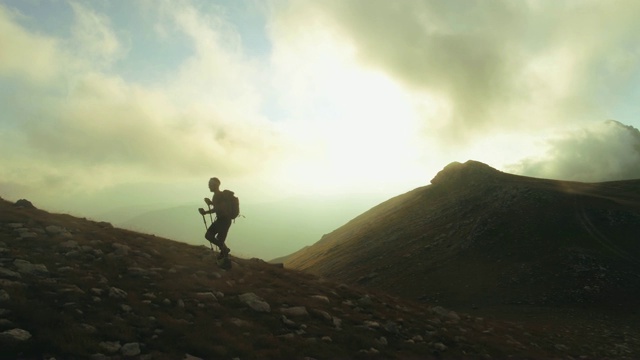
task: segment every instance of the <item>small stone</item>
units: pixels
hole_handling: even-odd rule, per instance
[[[312,298],[328,304],[331,302],[327,296],[319,295],[313,295]]]
[[[260,312],[267,312],[267,313],[271,311],[269,304],[255,294],[251,292],[239,295],[239,300],[244,303],[250,307],[254,310]]]
[[[46,266],[42,264],[33,264],[25,260],[17,259],[14,260],[14,264],[19,272],[24,274],[39,275],[47,275],[49,272]]]
[[[217,298],[213,292],[200,292],[195,295],[198,297],[198,298],[206,300],[217,301]]]
[[[49,234],[53,235],[61,233],[64,231],[66,231],[65,229],[59,226],[54,225],[50,225],[45,227],[45,231]]]
[[[16,328],[9,330],[0,333],[0,337],[6,337],[12,340],[19,341],[25,341],[29,340],[32,336],[28,331],[22,329]]]
[[[119,299],[123,299],[127,297],[127,292],[121,289],[115,287],[111,287],[109,290],[109,297]]]
[[[433,344],[433,346],[436,350],[441,351],[445,351],[449,348],[447,346],[440,342],[437,342]]]
[[[19,273],[9,270],[5,268],[0,267],[0,277],[12,279],[20,279],[21,277],[21,275]]]
[[[304,316],[308,315],[308,313],[306,307],[302,306],[296,306],[298,307],[281,308],[279,311],[285,315],[292,316]]]
[[[140,348],[140,344],[136,342],[132,343],[127,343],[122,346],[120,350],[123,356],[130,357],[139,355],[141,351]]]
[[[121,349],[121,346],[119,342],[104,341],[99,343],[99,347],[107,353],[109,354],[113,354],[117,352]]]

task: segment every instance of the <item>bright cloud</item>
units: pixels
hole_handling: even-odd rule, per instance
[[[528,158],[508,167],[510,171],[535,177],[565,180],[594,182],[640,178],[640,131],[633,127],[624,125],[615,121],[608,121],[589,126],[585,128],[569,130],[555,136],[544,145],[545,153],[538,157]]]
[[[638,23],[632,15],[640,5],[633,1],[617,1],[613,3],[594,1],[572,2],[497,2],[474,4],[464,1],[421,1],[400,5],[392,1],[322,1],[321,9],[356,46],[360,62],[383,69],[412,88],[445,96],[453,106],[447,118],[424,119],[427,124],[436,123],[441,146],[454,145],[458,147],[498,129],[506,129],[532,131],[553,126],[559,122],[577,122],[606,118],[612,94],[622,95],[639,75],[639,58],[637,38]],[[603,98],[605,87],[609,92],[607,100]]]

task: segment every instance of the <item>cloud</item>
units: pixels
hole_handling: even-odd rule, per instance
[[[17,22],[21,16],[18,12],[13,12],[0,5],[0,44],[2,44],[2,56],[0,56],[0,76],[15,77],[23,78],[31,82],[42,84],[55,80],[59,73],[59,67],[65,60],[59,49],[59,42],[54,37],[31,33],[22,28]]]
[[[498,129],[529,131],[551,126],[560,122],[581,122],[605,117],[616,95],[622,95],[639,74],[640,57],[637,34],[640,26],[631,14],[639,10],[640,3],[632,1],[601,2],[597,1],[523,2],[499,1],[479,4],[466,1],[428,1],[412,2],[362,1],[326,1],[305,8],[330,20],[333,28],[355,47],[354,52],[362,64],[375,67],[393,76],[414,90],[446,99],[450,112],[437,113],[423,119],[428,132],[436,131],[443,145],[460,145]],[[302,30],[310,15],[301,13],[297,27]]]
[[[109,66],[116,60],[124,55],[124,49],[120,41],[113,30],[108,17],[98,13],[78,2],[74,1],[69,2],[75,16],[75,21],[72,27],[73,40],[77,45],[73,47],[79,52],[78,56],[90,62],[90,66]]]
[[[525,159],[508,167],[509,172],[535,177],[577,181],[594,182],[633,179],[640,179],[640,131],[633,127],[624,125],[616,121],[611,120],[576,130],[565,132],[546,142],[546,151],[543,156]]]
[[[240,176],[261,171],[288,143],[259,113],[261,103],[256,65],[245,58],[240,50],[232,27],[214,15],[204,16],[188,3],[171,4],[172,12],[162,14],[175,21],[176,27],[170,29],[184,35],[193,42],[195,51],[185,57],[177,70],[150,84],[139,84],[113,72],[113,64],[128,55],[109,18],[79,3],[71,2],[74,18],[70,38],[46,37],[30,31],[18,23],[4,7],[0,6],[0,23],[2,42],[10,45],[10,57],[0,59],[0,76],[13,77],[17,89],[26,80],[33,82],[20,94],[16,94],[9,105],[11,113],[0,127],[0,147],[7,156],[0,167],[3,174],[3,189],[37,189],[46,187],[49,191],[95,190],[128,182],[166,181],[209,176],[213,172],[222,177]],[[39,58],[44,58],[45,68],[39,66]]]

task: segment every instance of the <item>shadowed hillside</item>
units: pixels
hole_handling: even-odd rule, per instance
[[[323,280],[312,275],[274,266],[257,259],[248,260],[234,259],[233,270],[225,271],[215,268],[213,254],[209,249],[112,227],[110,224],[45,212],[28,206],[16,206],[0,199],[0,359],[266,359],[451,358],[562,358],[582,356],[586,358],[629,357],[640,348],[638,333],[627,327],[596,318],[585,328],[555,323],[530,325],[458,313],[441,307],[401,299],[380,292]]]
[[[470,161],[463,164],[452,163],[439,172],[430,185],[416,189],[380,204],[327,235],[315,244],[292,254],[285,262],[286,267],[305,271],[338,281],[380,289],[406,297],[466,310],[481,307],[528,304],[536,306],[563,306],[590,305],[624,310],[631,303],[634,310],[640,296],[640,180],[588,184],[523,177],[500,172],[482,163]]]

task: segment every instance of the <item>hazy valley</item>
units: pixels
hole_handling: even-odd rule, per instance
[[[241,216],[234,222],[229,235],[229,245],[236,256],[245,258],[258,257],[268,260],[284,256],[312,243],[377,203],[369,196],[331,196],[319,199],[301,197],[262,203],[255,203],[239,194],[241,198]],[[207,245],[204,237],[205,227],[203,219],[197,211],[198,207],[205,207],[204,203],[195,203],[178,206],[165,206],[159,205],[146,207],[117,209],[96,216],[97,219],[110,222],[116,226],[176,240],[195,245]],[[207,224],[211,224],[211,216],[205,218]]]

